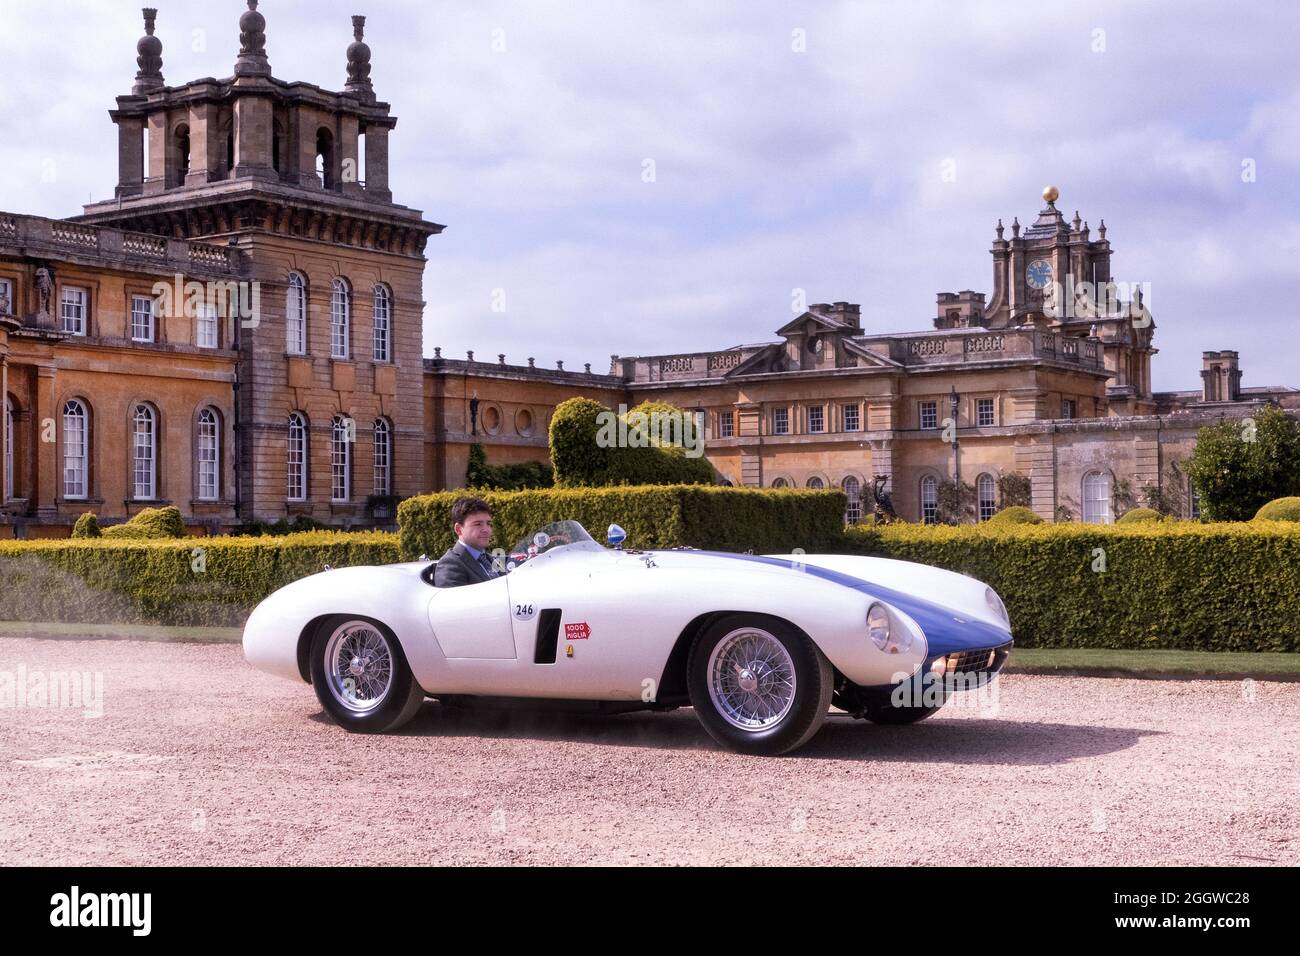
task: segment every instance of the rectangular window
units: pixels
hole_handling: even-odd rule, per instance
[[[131,337],[133,341],[139,342],[152,343],[155,337],[155,302],[153,298],[148,296],[134,295],[132,299],[131,320]]]
[[[0,315],[13,315],[16,307],[14,303],[14,290],[12,282],[7,279],[0,279]]]
[[[855,404],[843,405],[843,430],[852,432],[860,430],[859,406]]]
[[[388,362],[390,351],[390,319],[391,313],[390,300],[386,290],[380,290],[375,293],[373,311],[373,360],[377,362]]]
[[[937,401],[924,401],[919,403],[920,423],[921,429],[934,429],[938,427],[937,410]]]
[[[994,400],[990,398],[981,398],[976,401],[977,413],[977,426],[991,426],[995,424],[995,413]]]
[[[218,344],[218,330],[219,320],[216,305],[204,303],[198,306],[198,312],[196,318],[196,343],[201,348],[216,348]]]
[[[1062,419],[1073,419],[1077,417],[1076,406],[1076,401],[1073,399],[1062,399]]]
[[[75,287],[65,287],[61,290],[60,305],[60,311],[63,331],[74,335],[83,336],[87,334],[87,311],[88,293],[86,289]]]
[[[728,438],[734,436],[734,423],[733,412],[729,411],[719,413],[719,437]]]
[[[825,432],[824,411],[824,406],[812,406],[808,408],[808,431],[814,433]]]
[[[773,409],[773,434],[782,435],[789,433],[789,411],[787,407]]]

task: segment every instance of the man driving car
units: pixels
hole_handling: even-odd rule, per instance
[[[505,571],[494,566],[492,557],[487,552],[493,533],[491,510],[483,498],[466,496],[458,499],[452,504],[451,515],[457,543],[439,558],[434,574],[434,585],[441,588],[486,582],[502,575]]]

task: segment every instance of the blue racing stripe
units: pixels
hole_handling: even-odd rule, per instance
[[[785,559],[754,555],[710,551],[697,554],[755,562],[796,570],[845,586],[896,607],[914,619],[924,632],[929,649],[928,659],[957,651],[997,647],[1013,639],[1008,630],[981,620],[961,617],[958,613],[937,603],[839,572]]]

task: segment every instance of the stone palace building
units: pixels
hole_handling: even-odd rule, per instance
[[[998,479],[1011,473],[1029,479],[1033,508],[1044,516],[1110,522],[1128,494],[1156,485],[1195,511],[1189,487],[1170,487],[1202,424],[1246,417],[1266,402],[1300,410],[1300,390],[1243,387],[1236,351],[1205,352],[1197,391],[1160,393],[1150,388],[1155,323],[1140,299],[1103,296],[1113,274],[1106,228],[1063,218],[1052,187],[1033,225],[995,229],[992,293],[940,293],[931,329],[896,332],[867,331],[852,303],[812,304],[779,322],[773,341],[722,349],[612,359],[607,373],[473,358],[422,357],[425,244],[445,228],[393,200],[388,174],[388,138],[397,120],[373,91],[363,17],[353,17],[342,92],[273,77],[266,48],[266,19],[249,0],[232,76],[166,85],[154,10],[146,9],[135,83],[109,113],[119,132],[116,196],[65,220],[0,212],[0,449],[4,453],[0,536],[63,536],[85,510],[111,524],[147,507],[174,503],[194,531],[218,532],[246,522],[306,515],[339,527],[388,525],[400,497],[464,484],[470,446],[480,443],[491,464],[546,459],[549,414],[565,398],[582,394],[614,407],[657,398],[704,416],[706,454],[722,481],[751,486],[843,487],[855,520],[874,478],[882,476],[902,517],[933,521],[941,481],[958,477],[976,488],[978,518],[996,510]]]

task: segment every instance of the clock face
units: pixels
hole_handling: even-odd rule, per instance
[[[1026,270],[1026,282],[1035,289],[1044,289],[1052,280],[1053,271],[1049,262],[1044,259],[1037,259],[1030,263]]]

